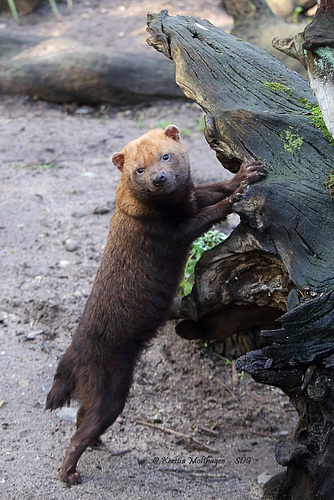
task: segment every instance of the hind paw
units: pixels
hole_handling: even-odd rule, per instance
[[[61,480],[70,486],[77,484],[81,484],[82,482],[82,480],[81,475],[79,471],[69,472],[64,471],[62,470],[60,474],[60,476]]]

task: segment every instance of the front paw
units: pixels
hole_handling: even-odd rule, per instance
[[[249,187],[249,182],[244,180],[244,181],[241,182],[239,186],[233,193],[230,197],[229,200],[230,204],[232,205],[237,202],[241,200],[242,196]]]
[[[248,183],[252,183],[257,181],[264,177],[266,174],[266,168],[261,162],[257,161],[248,161],[250,162],[245,162],[241,164],[240,169],[237,175],[240,175],[242,178],[242,180]]]

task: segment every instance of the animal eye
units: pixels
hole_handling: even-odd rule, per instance
[[[144,170],[144,168],[138,168],[137,171],[138,174],[143,174]]]
[[[170,155],[168,154],[164,154],[161,158],[162,161],[168,161],[170,159]]]

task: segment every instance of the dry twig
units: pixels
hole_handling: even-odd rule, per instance
[[[182,433],[166,427],[165,426],[161,427],[157,425],[148,422],[140,421],[136,421],[135,423],[139,425],[141,425],[155,429],[156,429],[162,432],[175,435],[189,440],[192,441],[202,448],[206,449],[214,453],[218,453],[218,450],[198,440],[192,436],[187,434]]]

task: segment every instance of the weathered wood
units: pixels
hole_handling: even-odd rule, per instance
[[[298,498],[331,500],[334,496],[332,473],[334,458],[334,390],[333,386],[334,340],[333,322],[334,318],[334,252],[334,204],[326,184],[334,163],[334,147],[322,130],[316,127],[312,110],[316,102],[306,80],[263,51],[222,32],[206,21],[187,17],[170,17],[165,10],[159,14],[148,16],[149,43],[174,61],[176,68],[176,81],[187,96],[198,102],[207,113],[205,135],[223,165],[235,172],[242,161],[254,159],[264,162],[268,167],[266,179],[251,186],[235,208],[242,222],[226,241],[204,255],[197,265],[195,283],[192,293],[177,302],[176,312],[185,319],[176,326],[180,334],[187,338],[201,337],[220,338],[254,325],[263,328],[263,322],[273,323],[282,310],[290,308],[281,318],[282,328],[277,324],[263,335],[271,345],[245,355],[238,363],[239,369],[248,371],[259,382],[280,386],[291,400],[300,415],[297,428],[278,445],[276,452],[277,461],[288,468],[286,474],[272,481],[265,494],[266,499]]]
[[[262,48],[281,60],[288,67],[298,72],[306,77],[307,73],[302,64],[285,54],[275,49],[272,44],[273,35],[284,38],[293,37],[303,29],[305,25],[287,23],[275,15],[269,7],[265,0],[235,0],[232,2],[229,0],[221,0],[222,5],[226,12],[232,16],[234,20],[234,26],[231,32],[235,36],[258,46]]]
[[[261,242],[253,237],[244,224],[240,225],[224,243],[205,253],[197,265],[196,272],[196,281],[191,294],[185,297],[178,304],[177,314],[179,318],[187,318],[176,326],[176,330],[179,335],[186,339],[198,338],[224,341],[234,333],[247,334],[251,328],[267,328],[275,325],[275,320],[285,312],[287,296],[292,284],[280,258],[274,255],[274,249],[264,238]]]
[[[156,98],[184,98],[183,94],[175,83],[174,68],[170,62],[160,57],[154,58],[149,58],[144,54],[124,53],[103,49],[95,49],[83,46],[79,43],[69,39],[61,38],[42,38],[30,36],[24,37],[5,32],[0,34],[0,53],[7,59],[2,61],[0,68],[0,92],[28,95],[59,103],[69,102],[86,103],[109,103],[115,105],[121,105],[147,101],[151,101]]]
[[[283,328],[270,331],[266,331],[262,332],[263,336],[270,340],[272,345],[264,349],[263,353],[270,358],[293,363],[310,364],[320,360],[327,367],[334,366],[334,292],[332,291],[310,300],[282,316],[280,319]],[[316,294],[312,292],[311,298]]]
[[[257,382],[273,385],[279,387],[286,393],[297,410],[299,416],[299,420],[295,429],[278,443],[276,450],[276,460],[281,465],[287,467],[286,473],[278,475],[266,485],[263,500],[297,499],[302,498],[313,500],[319,499],[330,500],[334,499],[333,469],[334,445],[333,414],[333,399],[334,389],[333,368],[316,365],[305,366],[295,361],[295,366],[288,366],[293,363],[292,359],[287,363],[283,361],[269,358],[261,351],[250,352],[238,360],[237,365],[238,370],[244,370],[250,373]],[[307,349],[303,340],[299,351]]]
[[[279,37],[274,39],[273,44],[276,48],[286,54],[299,60],[307,69],[311,87],[315,94],[329,132],[334,136],[334,73],[333,69],[334,65],[334,0],[320,0],[319,7],[312,22],[306,26],[304,32],[300,33],[293,38],[284,39]]]
[[[334,214],[332,201],[324,184],[333,165],[333,148],[320,130],[314,127],[309,109],[305,107],[305,102],[316,104],[306,79],[290,71],[277,59],[248,43],[239,41],[235,38],[217,29],[207,22],[195,18],[169,17],[165,11],[159,15],[149,17],[149,31],[152,35],[148,42],[174,60],[176,67],[176,81],[187,96],[197,101],[207,113],[205,135],[223,165],[235,172],[242,161],[253,159],[261,160],[269,167],[266,179],[250,187],[242,201],[234,206],[242,221],[242,241],[251,240],[250,249],[262,249],[279,257],[296,287],[311,286],[315,291],[334,288],[334,276],[328,276],[328,267],[334,264],[332,245],[334,234],[332,219]],[[197,266],[196,283],[190,298],[186,298],[182,314],[192,321],[211,317],[212,311],[217,310],[217,298],[210,288],[210,282],[215,279],[216,270],[211,272],[211,264],[220,259],[229,270],[228,258],[221,253],[225,247],[231,263],[230,271],[235,268],[233,253],[239,255],[240,236],[233,232],[229,239],[201,260]],[[323,227],[323,238],[319,240],[317,227]],[[283,293],[287,296],[289,288],[286,284]],[[269,284],[268,291],[275,286]],[[222,289],[225,282],[222,278]]]

